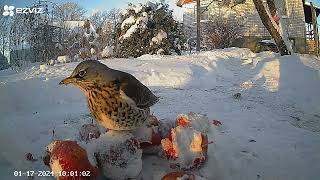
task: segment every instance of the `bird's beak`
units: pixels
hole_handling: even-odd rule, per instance
[[[68,77],[64,79],[58,84],[60,85],[64,84],[65,85],[72,83],[75,83],[76,82],[76,78],[72,77]]]

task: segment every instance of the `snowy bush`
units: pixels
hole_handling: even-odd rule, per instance
[[[122,13],[120,21],[117,26],[118,34],[119,47],[117,50],[118,56],[125,57],[136,57],[140,56],[144,54],[171,54],[172,51],[176,51],[179,55],[180,48],[183,41],[177,41],[177,39],[183,39],[183,35],[182,30],[177,22],[173,18],[172,11],[168,9],[169,5],[163,2],[159,3],[155,3],[147,2],[149,3],[136,5],[129,4],[128,8]]]

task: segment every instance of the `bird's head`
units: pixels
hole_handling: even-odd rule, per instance
[[[111,69],[106,66],[98,61],[92,60],[89,60],[79,63],[70,76],[62,80],[59,84],[66,84],[64,85],[72,84],[77,86],[81,88],[88,89],[86,88],[92,85],[99,85],[103,83],[104,84],[111,82],[114,78],[112,76]]]

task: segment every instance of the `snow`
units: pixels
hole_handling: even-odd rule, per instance
[[[141,4],[137,5],[134,7],[135,14],[136,13],[140,13],[141,12],[143,8]]]
[[[119,40],[121,40],[131,37],[132,34],[137,31],[138,27],[139,28],[143,30],[144,30],[148,27],[146,25],[148,21],[148,15],[145,11],[144,13],[143,11],[142,16],[138,17],[135,21],[135,24],[131,23],[132,24],[129,29],[128,29],[124,35],[120,36]],[[133,21],[132,18],[128,17],[131,18],[125,23],[123,27],[125,27],[125,25],[130,24],[127,22],[131,21],[131,22]],[[121,27],[123,30],[122,26],[123,24],[127,19],[122,23]]]
[[[120,36],[120,41],[122,38],[125,39],[131,37],[131,36],[138,28],[137,24],[135,24],[131,26],[126,32],[123,36]]]
[[[129,17],[123,21],[121,25],[121,29],[124,29],[125,26],[128,25],[134,24],[136,20],[134,16],[131,16]]]
[[[218,130],[210,126],[208,135],[209,141],[213,139],[214,143],[209,145],[208,158],[201,169],[192,171],[197,175],[207,179],[221,179],[225,180],[242,179],[250,180],[263,179],[289,179],[293,180],[308,179],[317,179],[320,175],[320,158],[319,154],[320,144],[319,134],[320,130],[320,60],[312,56],[296,54],[282,57],[272,52],[252,53],[249,49],[229,48],[227,49],[210,51],[197,54],[179,56],[145,55],[135,59],[107,59],[101,61],[110,67],[131,73],[152,90],[157,96],[161,97],[159,102],[150,109],[160,121],[175,121],[176,116],[181,113],[196,112],[207,114],[209,120],[215,119],[222,121],[222,126]],[[59,81],[71,74],[78,62],[72,62],[65,64],[57,64],[40,68],[40,63],[31,64],[18,72],[11,70],[0,71],[0,112],[1,116],[0,127],[0,141],[1,145],[0,160],[0,172],[2,179],[15,179],[12,175],[14,170],[50,170],[40,161],[46,146],[55,139],[65,139],[78,140],[80,126],[91,122],[85,98],[80,89],[70,86],[58,86]],[[161,179],[162,176],[171,171],[168,161],[162,157],[150,156],[143,156],[142,171],[139,177],[146,179]],[[39,161],[32,162],[25,160],[24,155],[29,152]],[[235,93],[241,93],[241,99],[233,99]],[[251,63],[243,63],[249,59]]]
[[[264,40],[259,41],[265,43],[275,44],[275,41],[273,39],[269,40],[266,39]]]
[[[188,121],[190,126],[194,128],[196,130],[201,132],[205,134],[209,131],[210,123],[208,117],[205,115],[192,112],[187,114]]]
[[[114,46],[106,46],[103,50],[101,54],[101,57],[105,58],[109,58],[109,57],[113,56],[114,53],[113,52]]]
[[[141,142],[150,142],[151,144],[152,133],[153,129],[149,127],[148,127],[145,125],[141,126],[140,128],[136,129],[131,132],[134,136],[136,138]]]
[[[148,21],[148,15],[145,11],[144,13],[143,11],[142,16],[138,17],[136,23],[137,25],[141,25],[140,26],[145,28],[146,25]]]
[[[121,9],[120,14],[122,15],[126,15],[128,13],[128,9]]]
[[[142,162],[141,158],[142,154],[142,150],[137,148],[137,147],[132,140],[134,136],[130,133],[125,131],[117,131],[109,130],[104,134],[102,134],[99,138],[95,140],[90,144],[88,144],[87,148],[91,163],[97,162],[96,164],[101,166],[102,172],[106,177],[113,179],[122,180],[136,177],[140,172],[142,168]]]
[[[71,61],[70,57],[68,56],[58,56],[57,58],[57,62],[60,63],[67,63]]]
[[[64,21],[63,26],[65,28],[72,29],[76,28],[83,27],[85,23],[85,21]]]
[[[179,126],[177,127],[171,131],[173,139],[172,144],[173,142],[173,148],[177,151],[178,155],[177,162],[180,166],[182,168],[188,169],[192,167],[194,164],[194,160],[196,160],[196,158],[204,158],[204,154],[203,153],[201,143],[202,145],[202,137],[201,132],[197,131],[192,128],[188,127]]]
[[[49,67],[45,64],[43,64],[39,66],[40,73],[41,72],[46,72],[48,68]]]
[[[157,50],[157,55],[160,55],[164,53],[164,50],[161,48]]]
[[[81,141],[88,142],[92,140],[93,139],[97,139],[100,135],[101,134],[98,126],[93,124],[85,124],[80,128],[79,133],[79,138]]]
[[[177,180],[188,180],[193,178],[191,175],[191,177],[188,175],[183,175],[182,177],[178,177]],[[194,176],[195,180],[207,180],[199,176],[195,176],[195,178]]]
[[[156,36],[152,38],[152,42],[157,43],[155,44],[159,44],[162,40],[167,38],[167,33],[165,31],[161,30],[160,30]]]

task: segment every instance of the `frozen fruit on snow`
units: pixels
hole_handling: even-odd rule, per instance
[[[77,179],[81,180],[94,179],[97,175],[97,171],[95,167],[89,162],[86,150],[84,149],[74,141],[65,140],[67,141],[54,141],[47,146],[47,156],[45,164],[49,164],[50,167],[55,177],[60,180],[66,180]],[[62,174],[62,172],[66,172],[68,174]],[[86,172],[84,177],[82,172]]]
[[[126,131],[118,131],[110,130],[102,135],[97,139],[92,140],[87,146],[89,154],[91,160],[95,162],[103,174],[106,178],[121,180],[125,179],[134,178],[138,175],[142,169],[142,150],[140,149],[140,145],[137,139],[130,133]]]
[[[171,172],[167,174],[163,177],[162,176],[162,180],[206,180],[206,179],[199,176],[193,174],[180,171],[181,172]]]
[[[161,141],[163,138],[160,132],[159,131],[160,126],[164,124],[162,123],[160,123],[156,117],[152,115],[150,115],[145,123],[139,128],[132,131],[131,132],[137,140],[139,140],[141,148],[143,149],[143,153],[146,154],[155,154],[159,153],[161,149],[160,144],[161,146]]]
[[[176,119],[178,127],[179,126],[189,126],[194,128],[194,129],[203,133],[207,133],[211,124],[207,116],[203,114],[191,112],[187,114],[179,114]]]
[[[190,169],[199,167],[205,160],[207,155],[208,145],[208,139],[206,135],[196,130],[191,127],[181,126],[172,129],[170,134],[168,138],[166,138],[161,141],[162,147],[166,154],[168,158],[172,159],[174,164],[175,164],[182,169]]]
[[[100,134],[100,131],[98,126],[94,124],[84,124],[80,129],[79,133],[80,137],[81,140],[87,142],[88,142],[92,139],[94,138],[95,139],[99,138]]]

